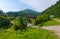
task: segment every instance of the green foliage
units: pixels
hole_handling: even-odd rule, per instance
[[[34,16],[35,17],[39,15],[39,12],[34,11],[29,9],[26,9],[21,11],[15,12],[8,12],[7,14],[10,16],[16,17],[20,16],[24,16],[22,17],[27,16]]]
[[[7,18],[12,21],[13,20],[17,17],[9,16]]]
[[[42,25],[46,22],[44,21],[48,21],[49,20],[51,15],[53,15],[55,19],[56,18],[60,18],[60,0],[54,5],[53,5],[41,13],[40,16],[37,17],[37,24],[42,24]],[[48,23],[47,24],[48,26]],[[52,24],[53,24],[53,23],[52,22]]]
[[[60,24],[60,22],[54,20],[50,20],[45,22],[44,21],[43,26],[57,26],[55,25],[59,26]],[[38,24],[39,27],[41,24]]]
[[[29,22],[27,23],[32,23],[32,19],[30,18],[29,17],[27,21]]]
[[[48,21],[50,19],[50,15],[48,14],[40,14],[42,15],[38,16],[36,20],[37,24],[38,24]]]
[[[10,26],[10,22],[6,17],[0,16],[0,28],[8,28]]]
[[[26,22],[25,18],[21,17],[18,17],[15,21],[15,25],[14,26],[15,30],[19,30],[18,29],[22,30],[26,29],[27,25],[26,27]]]
[[[28,30],[23,32],[22,32],[18,30],[19,31],[9,30],[0,30],[0,39],[58,39],[60,38],[53,33],[53,32],[42,29],[40,29],[28,28]]]
[[[46,22],[45,21],[44,26],[53,26],[60,25],[60,22],[54,20],[50,20]]]
[[[2,9],[1,11],[0,9],[0,14],[3,13]]]
[[[60,0],[58,1],[57,2],[57,3],[53,5],[41,13],[43,13],[53,15],[54,15],[55,18],[60,18]]]

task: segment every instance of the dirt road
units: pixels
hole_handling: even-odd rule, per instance
[[[49,26],[45,27],[40,27],[47,30],[51,30],[51,31],[55,32],[56,35],[60,36],[60,26]]]

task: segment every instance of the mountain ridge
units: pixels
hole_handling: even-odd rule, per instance
[[[15,17],[18,16],[29,16],[27,15],[34,16],[38,16],[40,13],[30,9],[26,9],[21,11],[15,12],[9,12],[6,14],[11,15]]]
[[[60,18],[60,0],[58,1],[57,2],[55,5],[53,5],[41,13],[42,14],[47,14],[54,15],[55,18],[58,18],[56,17]]]

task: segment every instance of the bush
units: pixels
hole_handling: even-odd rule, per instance
[[[31,18],[28,18],[28,23],[32,23],[32,22]]]
[[[10,25],[10,21],[6,18],[2,16],[0,16],[0,28],[8,28]]]
[[[28,30],[23,32],[19,31],[15,31],[11,29],[9,31],[5,30],[0,30],[0,39],[60,39],[59,37],[52,32],[47,30],[41,29],[32,28],[28,28]]]
[[[50,15],[48,14],[43,14],[39,16],[38,16],[36,20],[37,24],[38,24],[48,21],[50,19]]]
[[[19,29],[22,30],[26,29],[27,25],[26,27],[26,22],[25,18],[21,17],[18,17],[15,21],[14,29],[17,30]]]

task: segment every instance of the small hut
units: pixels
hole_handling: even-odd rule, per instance
[[[38,16],[28,15],[26,17],[26,26],[28,22],[28,18],[32,18],[33,19],[31,24],[34,25],[36,24],[36,17]]]
[[[53,19],[54,17],[54,15],[50,15],[50,19]]]

